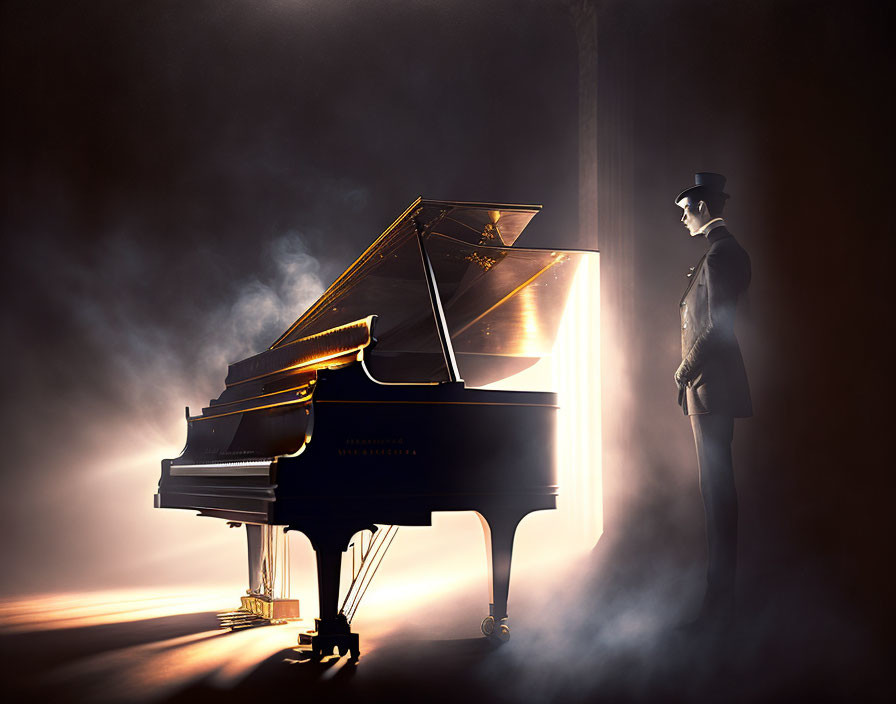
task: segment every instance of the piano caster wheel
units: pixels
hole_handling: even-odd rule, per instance
[[[481,629],[482,633],[489,639],[500,643],[507,642],[510,637],[510,628],[506,617],[501,619],[496,623],[495,619],[491,614],[482,620]]]
[[[503,643],[509,641],[510,637],[510,628],[506,618],[502,618],[500,622],[494,636],[497,640]]]
[[[493,616],[489,615],[482,620],[481,627],[481,631],[485,637],[490,637],[494,634],[495,628],[495,620]]]

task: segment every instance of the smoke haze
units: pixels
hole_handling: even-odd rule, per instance
[[[41,0],[3,3],[0,27],[3,115],[3,353],[2,592],[7,595],[120,586],[244,583],[241,535],[189,513],[151,509],[161,458],[177,456],[184,440],[183,407],[196,411],[221,391],[227,364],[268,346],[415,196],[545,204],[518,244],[557,247],[591,246],[578,230],[577,51],[566,2],[247,2],[243,0],[96,2],[81,6]],[[583,565],[516,571],[511,605],[526,636],[483,667],[518,673],[508,690],[517,699],[585,699],[598,693],[653,701],[695,672],[692,689],[675,690],[669,698],[700,698],[734,672],[745,700],[800,690],[801,681],[836,699],[855,681],[878,697],[882,686],[873,674],[892,615],[886,496],[891,354],[882,342],[893,319],[885,295],[894,253],[886,224],[882,155],[893,144],[879,79],[887,70],[884,4],[772,0],[735,4],[704,0],[610,1],[598,9],[599,233],[602,279],[621,292],[602,306],[610,351],[605,369],[604,537]],[[687,238],[672,199],[702,169],[728,174],[727,221],[753,260],[753,282],[738,325],[757,415],[736,426],[734,452],[740,502],[740,598],[748,626],[717,660],[680,646],[667,629],[696,610],[703,584],[703,519],[689,425],[677,409],[672,375],[679,361],[678,296],[705,243]],[[421,590],[450,574],[461,597],[434,609],[433,623],[478,622],[483,582],[475,525],[446,517],[432,549],[454,552],[442,565],[421,566]],[[381,584],[396,589],[421,557],[398,537],[393,574],[385,562]],[[603,251],[608,232],[626,232],[629,251]]]

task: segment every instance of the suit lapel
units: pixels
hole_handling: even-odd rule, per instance
[[[686,297],[697,279],[707,256],[711,248],[720,240],[729,237],[733,237],[724,224],[710,230],[707,238],[709,247],[696,265],[694,269],[693,275],[680,300],[680,307]]]
[[[689,283],[682,296],[680,302],[680,306],[681,306],[698,277],[700,273],[708,252],[708,250],[701,258],[695,267]]]

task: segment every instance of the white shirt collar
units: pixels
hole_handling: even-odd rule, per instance
[[[717,227],[725,225],[725,221],[722,217],[718,217],[710,220],[703,226],[697,231],[696,235],[701,235],[706,236],[709,232]]]

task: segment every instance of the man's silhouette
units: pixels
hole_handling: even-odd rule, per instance
[[[696,446],[700,487],[705,509],[708,550],[707,589],[695,626],[727,626],[732,619],[734,607],[737,540],[737,503],[731,454],[734,418],[753,415],[744,363],[734,331],[735,314],[738,297],[749,285],[751,274],[750,259],[728,230],[721,216],[728,194],[724,193],[725,177],[715,173],[697,173],[695,185],[681,192],[675,202],[683,209],[682,221],[692,236],[705,236],[709,246],[706,253],[688,275],[689,282],[680,303],[682,361],[674,377],[679,390],[679,403],[690,418]]]

